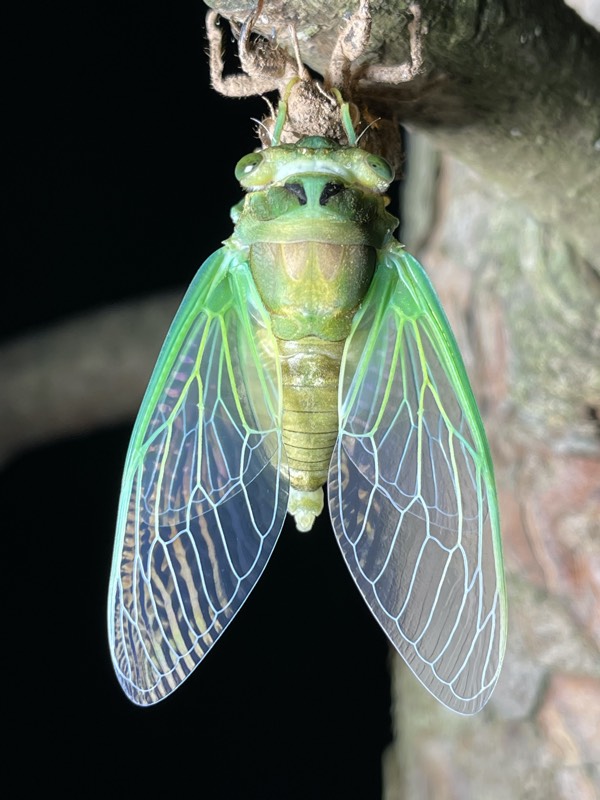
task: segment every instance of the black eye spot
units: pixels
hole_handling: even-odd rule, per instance
[[[307,199],[304,187],[298,183],[286,183],[284,188],[288,191],[298,199],[301,206],[307,204]]]
[[[330,198],[340,193],[344,190],[344,186],[340,184],[334,183],[327,183],[323,189],[320,196],[319,201],[320,205],[322,206],[326,205]]]

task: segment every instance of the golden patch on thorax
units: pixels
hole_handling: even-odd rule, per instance
[[[366,294],[373,276],[376,260],[376,249],[365,245],[349,245],[307,241],[299,243],[280,243],[258,242],[251,246],[249,259],[253,277],[262,300],[273,319],[273,329],[276,336],[285,339],[298,339],[307,336],[314,336],[332,341],[338,341],[347,337],[353,315]]]

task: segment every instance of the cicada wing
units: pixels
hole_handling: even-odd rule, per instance
[[[335,533],[353,577],[379,623],[417,677],[445,706],[464,714],[475,713],[487,702],[499,675],[506,639],[506,606],[497,503],[492,465],[486,437],[460,354],[446,318],[428,278],[417,261],[393,243],[382,255],[370,292],[356,318],[345,350],[340,379],[340,432],[329,474],[329,505]]]
[[[273,549],[285,519],[288,491],[280,428],[280,376],[270,324],[245,263],[241,262],[232,248],[222,248],[205,263],[191,285],[174,320],[158,360],[136,422],[126,462],[119,511],[108,608],[109,637],[115,671],[127,695],[137,704],[148,705],[163,699],[189,675],[223,632],[258,580]]]

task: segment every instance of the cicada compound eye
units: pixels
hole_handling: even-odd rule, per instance
[[[237,164],[235,170],[235,178],[244,186],[264,161],[263,156],[260,152],[254,152],[243,157]]]
[[[393,181],[395,176],[391,165],[383,158],[373,154],[369,154],[367,160],[368,165],[377,176],[379,178],[389,183]]]

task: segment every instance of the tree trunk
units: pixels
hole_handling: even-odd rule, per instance
[[[403,241],[426,264],[457,334],[484,417],[493,454],[500,497],[502,532],[508,578],[509,610],[508,648],[500,681],[488,707],[476,718],[461,718],[444,710],[418,686],[399,658],[394,658],[393,685],[396,740],[385,756],[386,800],[413,798],[466,800],[485,797],[491,800],[593,798],[600,792],[600,657],[599,595],[600,461],[597,411],[600,392],[600,293],[596,273],[555,230],[537,222],[522,206],[450,156],[439,156],[426,137],[410,137],[405,208],[412,209],[404,228]],[[427,233],[422,230],[424,220],[431,224]]]

